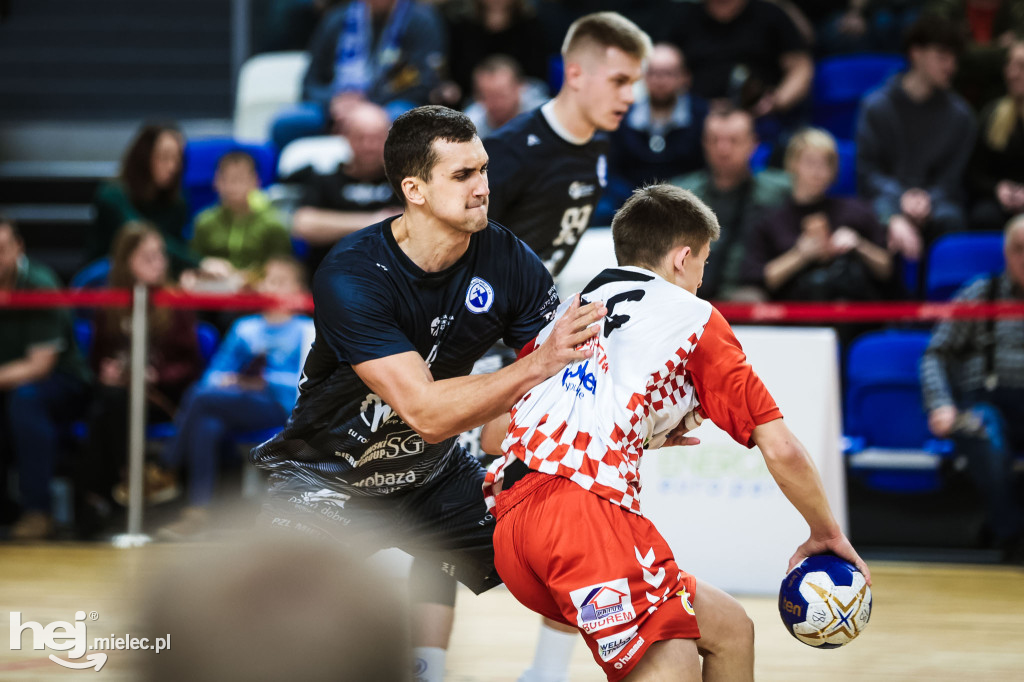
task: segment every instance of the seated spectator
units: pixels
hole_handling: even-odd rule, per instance
[[[1024,319],[1002,319],[946,320],[937,325],[921,364],[921,378],[929,428],[936,437],[954,439],[957,452],[968,456],[968,469],[980,492],[987,511],[988,523],[994,544],[1004,551],[1006,560],[1024,559],[1024,525],[1021,518],[1021,499],[1016,495],[1013,474],[1013,454],[1024,452]],[[1006,269],[968,284],[953,297],[955,301],[1001,301],[1024,302],[1024,214],[1010,220],[1005,230],[1004,250]]]
[[[867,97],[863,105],[857,129],[857,171],[860,194],[871,202],[880,220],[888,226],[889,247],[909,261],[918,261],[925,247],[941,234],[965,229],[963,174],[975,140],[975,120],[967,103],[950,89],[962,41],[959,29],[945,20],[925,15],[910,29],[906,39],[909,71],[894,76],[883,88]]]
[[[324,133],[343,126],[345,117],[356,102],[369,101],[386,108],[392,118],[413,107],[428,103],[431,93],[441,82],[441,74],[445,66],[447,43],[442,20],[433,7],[411,0],[353,0],[326,13],[315,33],[310,46],[311,60],[303,81],[302,104],[282,113],[273,124],[271,136],[279,150],[296,138]]]
[[[678,46],[685,55],[693,78],[692,93],[710,100],[729,99],[738,106],[750,109],[757,118],[757,134],[763,142],[784,144],[787,137],[804,124],[807,117],[806,103],[814,75],[814,67],[809,45],[785,10],[766,0],[704,0],[699,3],[676,3],[680,16],[673,21],[675,28],[670,41]]]
[[[690,80],[682,53],[672,44],[660,43],[653,47],[645,77],[646,93],[639,95],[618,129],[612,133],[609,155],[610,176],[608,194],[615,207],[619,206],[635,188],[701,169],[705,163],[700,139],[708,109],[707,101],[689,93]]]
[[[1005,68],[1006,95],[988,105],[981,114],[981,123],[968,176],[976,201],[971,213],[970,228],[976,230],[997,230],[1013,215],[1024,212],[1024,39],[1014,42],[1008,51]]]
[[[1024,0],[927,0],[924,12],[945,18],[962,29],[967,39],[959,59],[959,67],[953,83],[954,88],[976,111],[1003,93],[1002,73],[1006,49],[1016,38],[1024,37]]]
[[[237,320],[220,345],[202,380],[187,393],[175,418],[177,431],[160,458],[159,470],[148,477],[173,488],[176,472],[184,465],[188,472],[188,504],[180,520],[161,529],[160,536],[169,539],[182,539],[204,531],[209,523],[208,507],[213,497],[222,447],[231,434],[267,429],[284,425],[296,402],[303,364],[314,334],[310,317],[295,315],[290,308],[293,299],[307,292],[305,268],[291,257],[271,256],[266,262],[263,277],[257,286],[258,293],[282,298],[282,307]],[[151,488],[150,494],[158,498],[160,491]]]
[[[742,300],[752,297],[761,298],[758,293],[742,287],[740,277],[745,248],[756,220],[770,210],[783,204],[790,192],[790,178],[782,171],[768,168],[752,175],[749,162],[758,145],[751,113],[738,109],[712,107],[704,123],[703,146],[709,168],[673,180],[672,184],[691,190],[714,211],[719,220],[721,235],[714,247],[714,253],[705,266],[703,282],[697,294],[707,299]]]
[[[202,260],[195,276],[198,285],[232,291],[240,288],[244,283],[247,275],[257,272],[271,255],[290,255],[292,251],[289,233],[283,218],[271,204],[269,199],[259,188],[259,180],[254,159],[247,152],[236,151],[225,154],[219,161],[213,183],[219,198],[219,204],[206,209],[196,217],[193,235],[189,246]]]
[[[352,147],[352,158],[330,175],[313,174],[307,181],[301,205],[293,215],[292,234],[310,244],[310,251],[306,262],[313,271],[337,240],[357,230],[401,212],[401,203],[395,198],[384,172],[383,151],[389,127],[387,115],[380,107],[365,103],[354,108],[347,117],[343,132]]]
[[[544,49],[545,35],[543,26],[532,10],[532,3],[527,0],[469,0],[462,4],[462,11],[452,11],[448,20],[448,60],[451,77],[460,90],[463,101],[468,101],[476,86],[475,68],[491,56],[504,55],[514,60],[524,78],[545,85],[548,80],[548,52]],[[545,86],[540,97],[547,99],[547,90]]]
[[[829,133],[819,129],[805,129],[793,137],[787,149],[785,163],[793,182],[791,195],[784,205],[757,223],[747,244],[742,277],[746,284],[764,288],[772,299],[814,301],[878,300],[884,297],[892,271],[892,257],[885,248],[886,233],[868,205],[858,199],[826,197],[826,192],[837,176],[839,159],[835,141]]]
[[[17,465],[21,515],[9,532],[14,540],[34,540],[46,538],[52,534],[50,485],[60,452],[58,436],[61,429],[80,415],[88,393],[88,370],[73,340],[71,317],[67,310],[51,308],[0,309],[0,409],[0,511],[9,523],[14,507],[8,496],[7,473],[13,464]],[[22,239],[14,222],[0,215],[0,293],[60,289],[60,283],[52,271],[26,257]]]
[[[184,138],[174,125],[143,125],[124,154],[118,180],[104,183],[98,188],[94,201],[96,214],[89,256],[89,261],[109,255],[116,234],[127,222],[144,221],[156,226],[163,238],[172,261],[172,270],[178,272],[197,264],[199,260],[188,250],[182,235],[188,221],[188,205],[182,194],[182,185]]]
[[[463,111],[473,122],[481,139],[485,138],[519,114],[532,110],[546,101],[546,90],[542,91],[528,86],[524,81],[518,65],[513,59],[503,55],[489,56],[473,70],[474,78],[474,101]]]
[[[88,417],[88,434],[79,472],[79,502],[76,518],[81,536],[88,537],[101,530],[110,513],[111,491],[127,461],[128,407],[128,389],[130,376],[131,310],[105,307],[96,312],[90,360],[98,382]],[[167,421],[172,418],[184,392],[201,375],[202,363],[198,345],[195,316],[191,311],[151,307],[148,317],[148,349],[145,373],[147,422]],[[162,236],[155,227],[142,223],[129,223],[119,232],[114,245],[109,283],[112,288],[133,288],[137,283],[155,289],[168,286],[168,261]],[[123,495],[116,500],[123,504],[128,500],[123,487],[119,487]],[[160,482],[147,480],[147,488]]]

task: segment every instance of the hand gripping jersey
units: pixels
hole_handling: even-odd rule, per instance
[[[455,437],[430,445],[359,378],[352,365],[414,350],[424,359],[435,381],[469,374],[474,362],[500,338],[512,348],[520,348],[535,337],[559,303],[551,278],[537,257],[509,231],[494,223],[473,235],[465,255],[441,272],[423,272],[397,245],[388,220],[350,235],[334,246],[314,277],[315,339],[304,366],[298,401],[283,433],[252,450],[251,459],[259,468],[300,480],[315,490],[338,491],[350,496],[379,497],[422,486],[434,478],[455,449]]]
[[[583,301],[603,300],[608,310],[599,334],[589,342],[594,356],[571,365],[531,390],[515,405],[503,448],[506,455],[491,465],[483,488],[490,508],[505,466],[514,459],[522,460],[531,470],[565,477],[597,495],[639,514],[639,462],[645,449],[661,447],[670,431],[691,411],[708,418],[742,444],[751,448],[753,427],[781,417],[780,411],[747,361],[728,323],[711,305],[649,271],[631,266],[602,271],[582,292]],[[540,343],[552,332],[549,324],[536,339]]]

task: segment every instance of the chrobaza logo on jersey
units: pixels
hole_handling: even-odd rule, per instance
[[[492,286],[486,281],[479,277],[474,277],[471,282],[467,290],[465,301],[466,308],[472,313],[477,314],[481,314],[489,311],[493,304],[494,300],[494,292]]]

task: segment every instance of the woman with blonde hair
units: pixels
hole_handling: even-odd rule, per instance
[[[1009,218],[1024,211],[1024,38],[1018,38],[1008,49],[1004,73],[1007,95],[990,103],[982,112],[979,133],[968,176],[975,203],[971,212],[969,225],[972,230],[1000,230]]]
[[[892,256],[885,248],[886,232],[867,203],[855,198],[828,197],[827,192],[838,174],[838,153],[835,139],[825,130],[810,128],[795,134],[787,147],[785,165],[793,180],[791,196],[783,206],[763,218],[754,228],[747,246],[742,275],[745,284],[763,287],[772,299],[793,300],[867,300],[881,298],[892,271]]]
[[[110,512],[111,491],[127,458],[127,440],[128,388],[130,375],[131,313],[129,309],[111,308],[98,311],[94,324],[94,335],[90,352],[90,361],[98,382],[89,414],[87,440],[81,463],[78,489],[79,503],[76,518],[80,534],[89,536],[99,531]],[[195,315],[190,311],[151,307],[148,316],[148,348],[145,375],[148,420],[167,421],[171,419],[184,392],[202,373],[202,361],[198,346]],[[112,288],[123,289],[142,284],[153,290],[169,286],[168,261],[164,239],[158,229],[148,223],[130,222],[121,228],[114,240],[109,284]],[[157,484],[147,480],[147,487]]]

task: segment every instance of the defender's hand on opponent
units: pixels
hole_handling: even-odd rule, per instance
[[[556,322],[549,336],[540,347],[529,356],[547,377],[552,376],[573,362],[587,358],[593,353],[590,348],[577,348],[599,333],[600,329],[599,325],[592,325],[607,314],[607,309],[603,302],[597,301],[581,306],[579,296],[575,295],[570,307]]]
[[[808,556],[830,552],[854,564],[864,576],[867,583],[870,587],[872,581],[870,571],[866,563],[857,553],[844,533],[838,530],[837,534],[827,537],[816,537],[812,534],[808,540],[798,547],[794,555],[790,558],[787,572],[790,571]]]

